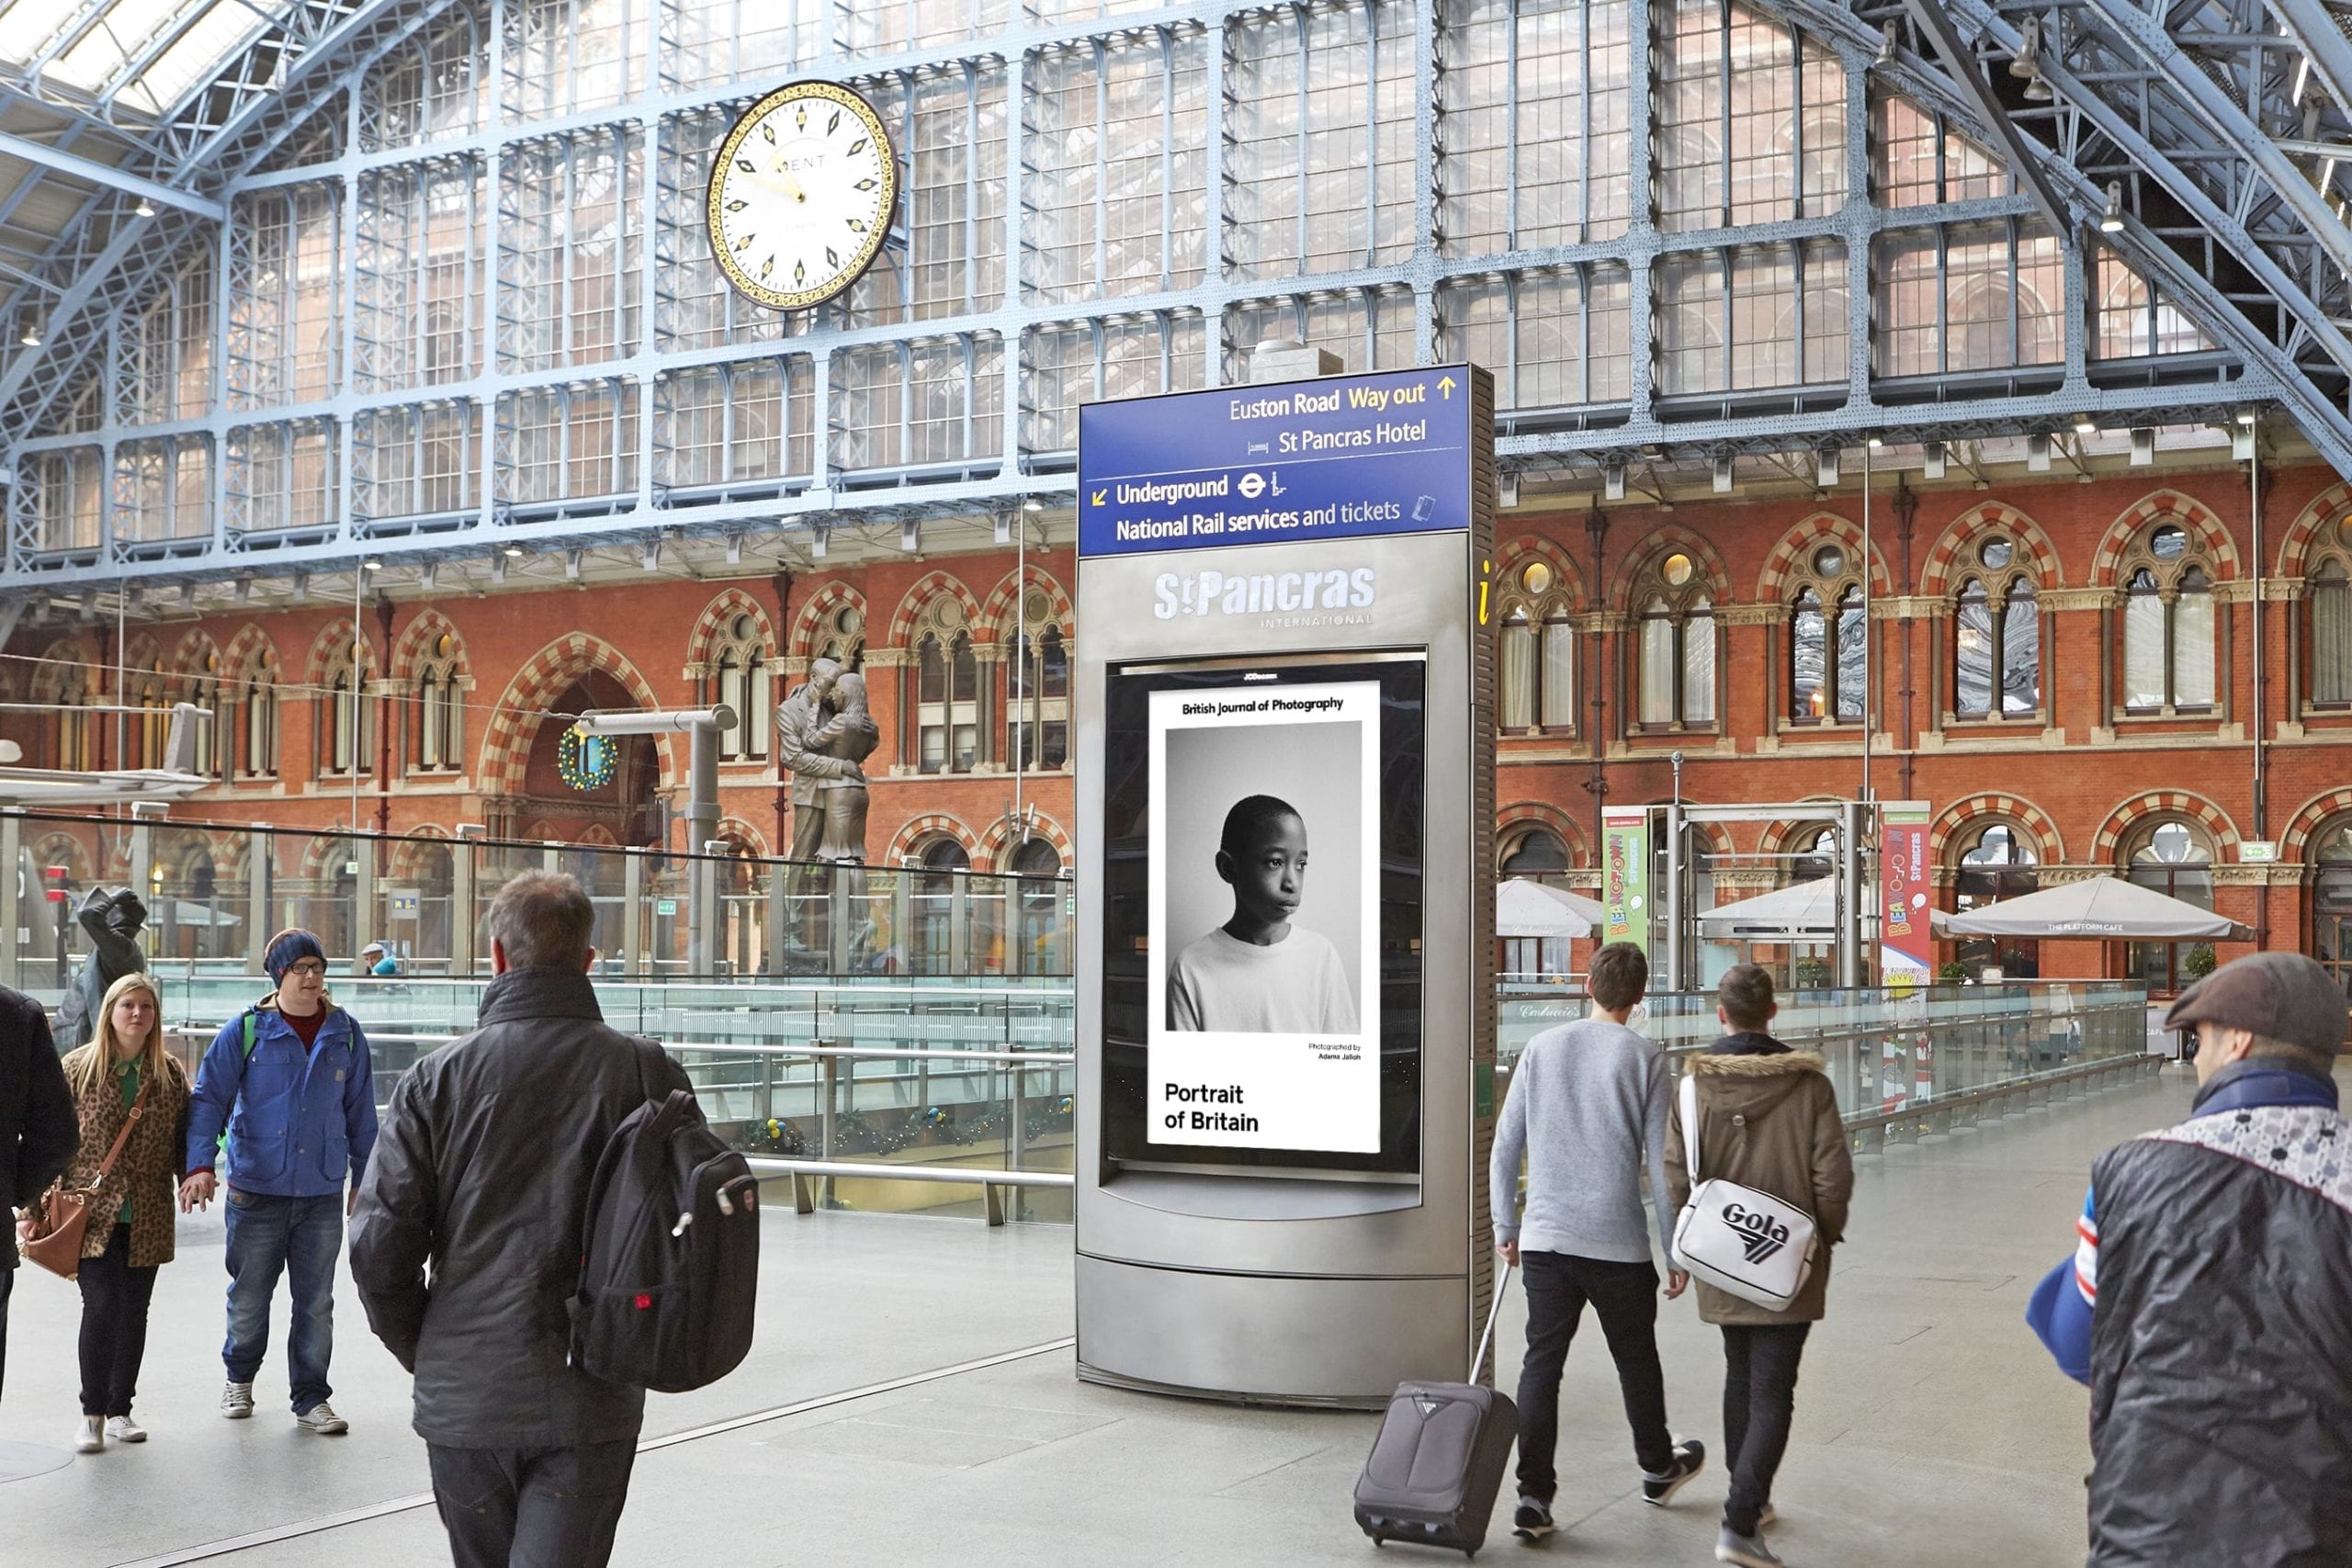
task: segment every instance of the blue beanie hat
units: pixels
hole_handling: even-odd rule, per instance
[[[265,952],[264,965],[274,983],[282,983],[285,973],[294,963],[305,959],[317,959],[323,964],[326,957],[318,940],[312,933],[299,928],[289,928],[272,937]]]

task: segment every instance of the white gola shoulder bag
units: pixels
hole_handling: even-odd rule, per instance
[[[1703,1282],[1774,1311],[1785,1311],[1804,1288],[1813,1270],[1816,1226],[1811,1214],[1770,1194],[1724,1179],[1702,1179],[1696,1077],[1686,1070],[1680,1084],[1680,1111],[1691,1192],[1678,1219],[1673,1240],[1678,1266]]]

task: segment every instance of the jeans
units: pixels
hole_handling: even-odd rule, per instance
[[[1526,1350],[1517,1397],[1520,1420],[1518,1488],[1521,1495],[1549,1503],[1555,1495],[1559,1385],[1568,1350],[1588,1300],[1595,1310],[1617,1369],[1637,1461],[1645,1472],[1662,1474],[1673,1464],[1673,1444],[1667,1422],[1663,1377],[1655,1340],[1658,1277],[1650,1262],[1616,1262],[1544,1252],[1521,1253],[1529,1314]]]
[[[481,1450],[428,1445],[429,1460],[437,1510],[447,1532],[454,1568],[604,1568],[609,1560],[618,1521],[625,1504],[636,1450],[634,1438],[576,1448],[527,1450]]]
[[[281,1270],[290,1275],[292,1314],[288,1341],[292,1410],[303,1414],[331,1396],[327,1375],[332,1353],[334,1273],[344,1237],[344,1201],[340,1194],[300,1198],[253,1194],[232,1190],[227,1198],[228,1332],[222,1353],[230,1382],[252,1383],[265,1358],[271,1303]]]
[[[0,1385],[5,1385],[5,1376],[8,1303],[18,1266],[0,1265]]]
[[[1723,1325],[1726,1367],[1723,1418],[1730,1478],[1724,1524],[1741,1536],[1753,1536],[1789,1440],[1799,1366],[1811,1323],[1753,1326]]]
[[[101,1257],[82,1259],[77,1276],[84,1305],[78,1343],[82,1411],[85,1416],[129,1416],[146,1344],[150,1303],[160,1269],[155,1265],[138,1269],[129,1264],[130,1230],[127,1224],[117,1224]]]

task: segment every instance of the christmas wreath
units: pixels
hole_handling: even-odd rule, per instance
[[[607,737],[591,734],[576,724],[563,732],[559,744],[558,767],[562,783],[575,791],[591,792],[611,783],[616,768],[616,753],[613,740]]]

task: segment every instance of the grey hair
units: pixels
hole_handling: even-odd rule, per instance
[[[487,914],[489,934],[503,948],[510,968],[550,967],[580,970],[590,953],[594,920],[594,906],[577,880],[568,874],[532,870],[514,876],[497,891]]]

